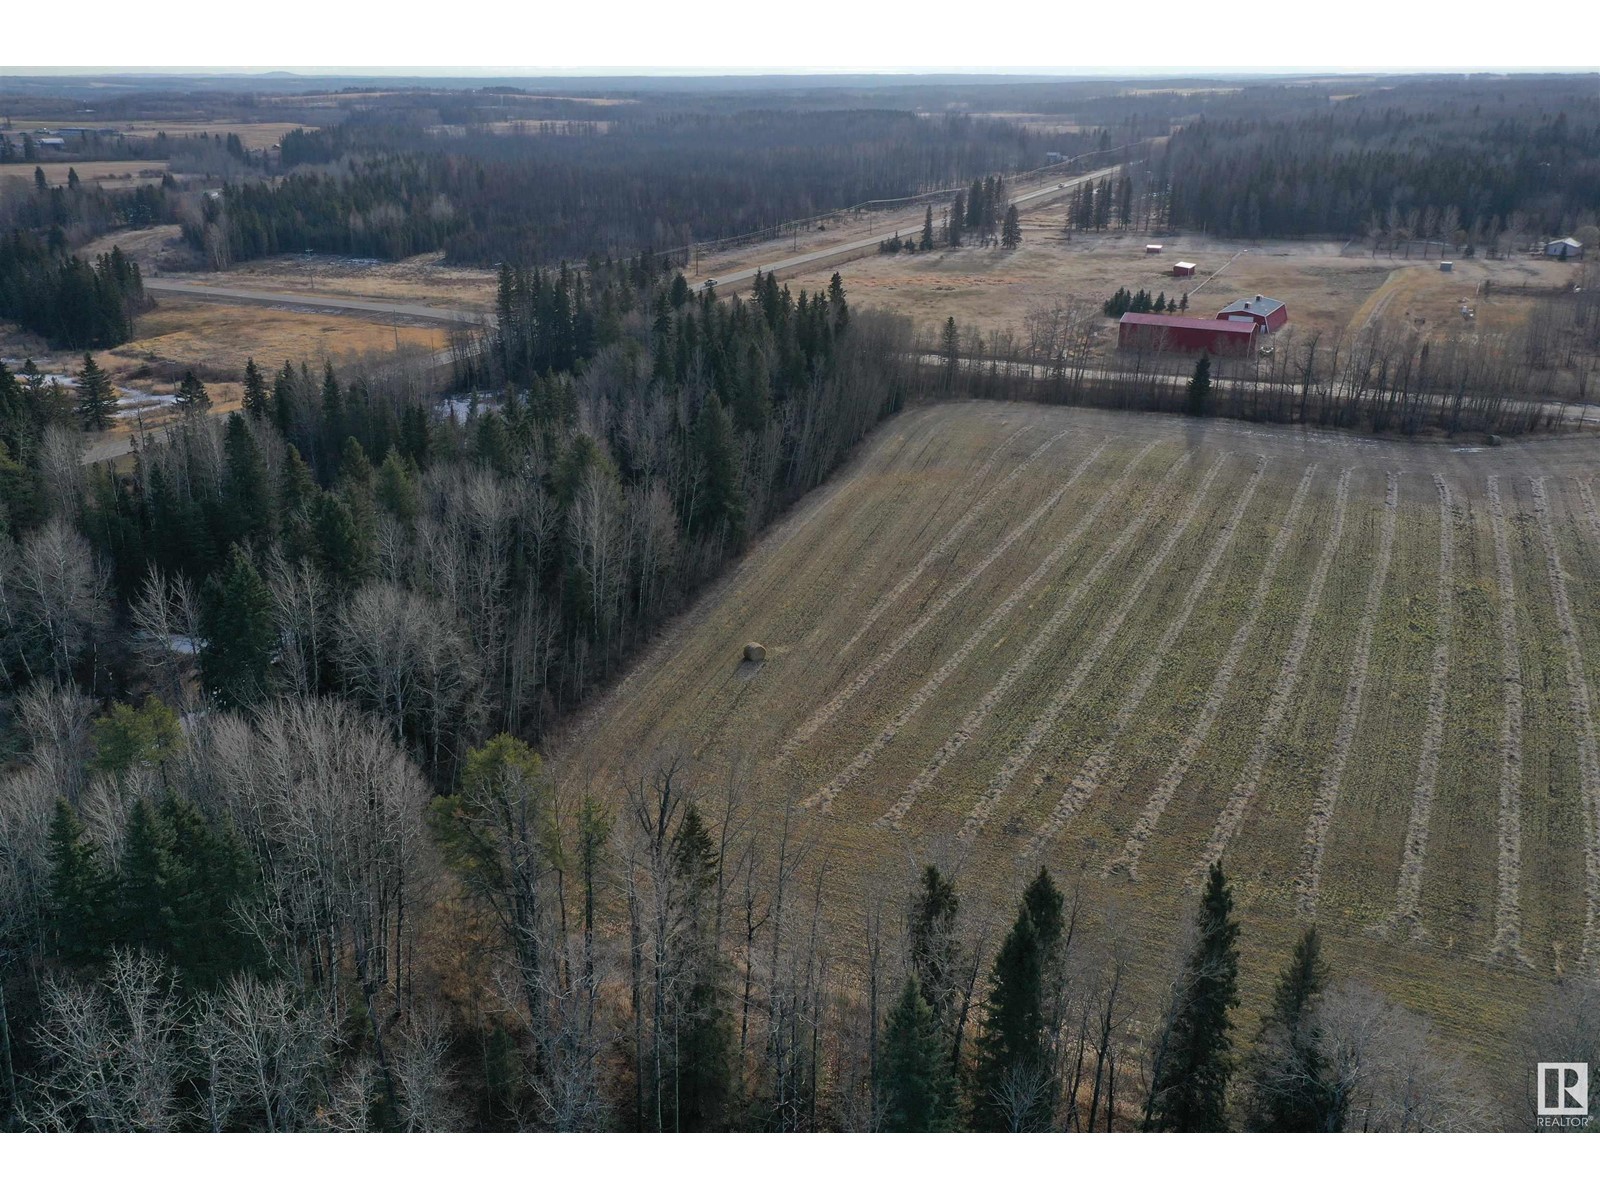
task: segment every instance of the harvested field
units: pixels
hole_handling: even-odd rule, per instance
[[[1499,447],[1401,444],[1236,425],[1015,405],[963,404],[913,409],[887,424],[854,464],[773,530],[730,577],[672,628],[555,751],[563,786],[613,798],[653,755],[680,753],[707,792],[736,775],[776,829],[787,806],[827,866],[825,909],[842,962],[850,962],[871,896],[898,893],[914,862],[953,861],[972,904],[1010,904],[1036,862],[1083,891],[1092,912],[1121,911],[1141,943],[1144,994],[1192,909],[1195,870],[1223,854],[1244,928],[1246,1009],[1259,1009],[1293,940],[1313,910],[1334,966],[1433,1018],[1493,1089],[1510,1085],[1528,1012],[1562,973],[1595,970],[1600,860],[1600,771],[1593,701],[1600,683],[1600,531],[1588,438]],[[766,648],[759,671],[743,661],[748,642]]]

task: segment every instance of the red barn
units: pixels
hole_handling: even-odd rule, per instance
[[[1217,319],[1253,321],[1260,329],[1270,332],[1280,329],[1287,321],[1287,309],[1284,302],[1258,294],[1252,299],[1236,300],[1217,313]]]
[[[1164,351],[1208,352],[1219,355],[1245,355],[1253,349],[1258,327],[1252,322],[1137,313],[1126,313],[1119,321],[1119,349],[1140,349]]]
[[[1196,264],[1184,261],[1180,261],[1175,263],[1172,269],[1172,276],[1179,277],[1194,276],[1196,272]]]

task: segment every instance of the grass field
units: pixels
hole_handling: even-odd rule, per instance
[[[1337,967],[1431,1017],[1491,1087],[1523,1087],[1520,1031],[1543,986],[1568,973],[1600,971],[1600,711],[1600,521],[1590,439],[1506,447],[1422,446],[1209,423],[1010,405],[968,404],[916,409],[892,421],[852,467],[773,530],[725,583],[684,618],[566,740],[557,755],[565,785],[609,795],[653,753],[683,752],[708,789],[738,769],[764,815],[794,801],[829,862],[826,909],[840,944],[858,942],[867,897],[900,887],[913,860],[959,861],[965,891],[1008,905],[1039,862],[1083,888],[1093,914],[1121,911],[1147,950],[1145,988],[1192,910],[1197,874],[1217,855],[1228,865],[1244,929],[1246,1007],[1261,1005],[1298,929],[1315,919]],[[760,667],[740,662],[749,640],[768,648]]]
[[[136,187],[143,185],[159,185],[168,163],[162,161],[140,160],[108,160],[85,162],[57,162],[39,163],[17,162],[0,164],[0,185],[11,180],[23,180],[31,184],[34,180],[36,168],[42,168],[50,185],[66,185],[71,170],[75,169],[83,186],[100,186],[108,189]]]
[[[132,137],[154,138],[158,133],[165,133],[168,137],[217,136],[225,138],[230,134],[237,134],[247,150],[260,150],[277,144],[287,132],[299,128],[316,128],[297,122],[258,122],[166,120],[135,120],[93,125],[96,129],[104,127]],[[29,120],[19,119],[14,122],[15,131],[46,129],[79,123],[71,121]]]
[[[1480,284],[1549,286],[1578,280],[1579,266],[1527,258],[1457,260],[1452,273],[1440,273],[1436,259],[1373,257],[1354,246],[1345,254],[1341,242],[1317,241],[1248,242],[1190,234],[1149,238],[1139,234],[1075,235],[1069,243],[1062,235],[1062,205],[1054,203],[1022,213],[1023,245],[1013,252],[973,246],[916,255],[872,256],[791,277],[790,287],[816,290],[838,269],[852,302],[909,314],[925,332],[950,317],[983,330],[1022,330],[1029,309],[1048,297],[1075,296],[1097,305],[1121,287],[1178,297],[1192,291],[1190,315],[1209,316],[1231,300],[1260,293],[1286,301],[1294,331],[1355,332],[1374,316],[1397,321],[1420,319],[1429,330],[1454,330],[1465,325],[1459,310],[1463,299],[1476,309],[1476,329],[1491,333],[1521,326],[1533,305],[1524,294],[1479,294]],[[1197,263],[1196,277],[1172,278],[1171,265],[1180,259]],[[1148,240],[1164,245],[1161,255],[1147,255],[1143,249]],[[1208,284],[1206,278],[1221,267],[1226,269]]]
[[[163,297],[152,311],[139,319],[136,339],[107,354],[112,361],[134,363],[150,355],[166,361],[183,364],[202,363],[220,370],[242,372],[247,359],[253,356],[260,365],[280,366],[285,359],[318,364],[328,358],[336,362],[371,353],[411,347],[443,348],[446,332],[433,326],[382,323],[354,316],[302,312],[245,305],[216,304],[175,297]]]

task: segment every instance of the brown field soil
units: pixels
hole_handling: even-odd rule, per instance
[[[82,186],[102,186],[108,189],[134,187],[149,184],[159,184],[168,164],[158,160],[105,160],[107,161],[30,163],[20,162],[0,164],[0,187],[13,178],[33,182],[36,168],[41,166],[50,185],[66,185],[70,170],[76,170]]]
[[[976,402],[916,408],[888,422],[853,464],[773,529],[721,585],[681,618],[554,749],[562,787],[612,799],[657,755],[682,754],[692,785],[713,794],[737,771],[762,828],[776,829],[786,803],[828,867],[823,902],[840,972],[853,971],[871,898],[903,896],[920,861],[955,862],[964,896],[1002,920],[1038,862],[1083,892],[1091,922],[1118,912],[1140,946],[1141,1019],[1153,1019],[1158,973],[1195,906],[1194,885],[1221,822],[1243,935],[1243,1030],[1250,1031],[1312,902],[1334,968],[1429,1016],[1491,1096],[1522,1088],[1525,1021],[1561,974],[1597,968],[1583,964],[1586,899],[1600,895],[1600,873],[1583,852],[1598,836],[1600,777],[1586,705],[1600,679],[1600,513],[1593,512],[1595,441],[1581,437],[1501,447],[1402,444],[1242,425]],[[1506,746],[1494,524],[1505,523],[1527,704],[1516,746]],[[1390,925],[1422,756],[1438,760],[1420,856],[1420,937]],[[1498,850],[1507,829],[1498,783],[1507,752],[1519,756],[1520,869],[1511,875]],[[1498,890],[1515,888],[1522,960],[1491,957]],[[1441,621],[1441,493],[1451,501],[1449,618]],[[1444,723],[1427,750],[1428,700],[1444,669]],[[1139,824],[1148,799],[1163,777],[1177,781],[1159,818]],[[1131,836],[1143,850],[1136,874],[1115,868]],[[740,661],[747,641],[767,646],[763,665]]]
[[[1576,280],[1579,266],[1529,258],[1456,260],[1453,273],[1440,273],[1436,259],[1372,257],[1355,247],[1343,254],[1339,242],[1244,242],[1197,235],[1074,234],[1070,242],[1063,237],[1063,206],[1057,203],[1022,213],[1023,245],[1015,251],[971,246],[916,255],[874,256],[794,276],[792,289],[824,287],[834,269],[840,271],[852,304],[888,309],[911,316],[925,333],[953,316],[959,325],[1020,332],[1030,307],[1050,297],[1071,296],[1099,305],[1120,287],[1177,297],[1191,292],[1188,315],[1209,317],[1232,300],[1263,293],[1286,302],[1293,331],[1354,332],[1376,313],[1390,321],[1423,319],[1429,329],[1457,330],[1468,325],[1458,311],[1463,300],[1476,309],[1475,328],[1491,332],[1519,328],[1533,308],[1534,297],[1515,293],[1479,294],[1483,284],[1546,287]],[[1189,279],[1171,277],[1171,265],[1180,259],[1197,263],[1197,275]],[[1159,242],[1165,248],[1159,256],[1144,253],[1146,242]],[[1208,283],[1206,277],[1226,264],[1226,270]]]

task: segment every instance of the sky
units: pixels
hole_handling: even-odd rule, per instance
[[[126,0],[75,0],[70,10],[38,0],[9,0],[0,43],[0,73],[13,74],[98,64],[97,70],[230,69],[352,73],[537,75],[550,74],[990,71],[1050,74],[1464,70],[1593,70],[1600,59],[1592,7],[1565,0],[1542,4],[1536,21],[1514,21],[1501,9],[1487,22],[1472,8],[1377,0],[1215,6],[1192,0],[1150,0],[1113,5],[1017,0],[1000,5],[946,0],[681,0],[459,0],[426,6],[411,0],[268,0],[254,8],[241,0],[165,0],[132,20]]]

